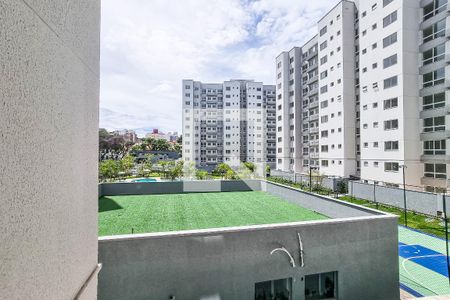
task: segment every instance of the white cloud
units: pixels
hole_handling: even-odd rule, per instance
[[[168,131],[181,129],[181,79],[188,78],[209,82],[226,80],[232,78],[246,78],[273,84],[275,80],[274,59],[280,52],[302,44],[314,35],[317,30],[316,21],[337,2],[326,0],[269,0],[251,1],[229,0],[104,0],[102,4],[101,103],[101,115],[100,126],[110,129],[121,128],[157,128]]]

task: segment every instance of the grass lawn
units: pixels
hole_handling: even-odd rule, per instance
[[[123,196],[111,196],[99,198],[99,236],[123,234],[140,233],[212,228],[300,221],[326,219],[327,217],[283,200],[277,197],[264,192],[257,191],[251,192],[196,193],[155,195]]]
[[[407,214],[408,227],[418,229],[425,232],[441,237],[445,237],[445,229],[442,225],[442,219],[435,218],[428,216],[426,216],[409,211]],[[379,204],[377,209],[376,204],[363,199],[353,198],[350,196],[345,196],[338,198],[340,199],[349,202],[380,210],[381,211],[388,212],[399,216],[399,221],[397,222],[401,225],[405,225],[404,211],[401,209],[380,204]]]

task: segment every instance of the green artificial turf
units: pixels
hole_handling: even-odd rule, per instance
[[[327,217],[294,204],[285,201],[280,198],[264,192],[257,191],[251,192],[194,193],[155,195],[123,196],[111,196],[99,198],[99,236],[123,234],[157,232],[237,226],[326,219]]]

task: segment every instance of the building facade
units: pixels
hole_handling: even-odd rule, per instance
[[[206,83],[190,80],[183,80],[183,161],[194,162],[200,168],[211,170],[221,163],[226,163],[235,168],[239,167],[242,162],[251,162],[270,165],[275,163],[275,87],[250,80],[232,80],[221,83]]]
[[[308,172],[310,168],[317,168],[321,174],[332,176],[358,177],[369,182],[399,185],[403,183],[403,167],[407,184],[432,191],[438,188],[446,188],[448,184],[449,150],[447,141],[450,136],[447,96],[448,82],[445,78],[449,71],[448,62],[448,5],[447,0],[412,1],[404,0],[379,0],[375,1],[341,1],[317,22],[317,35],[303,46],[282,53],[276,58],[277,86],[277,169],[283,171]],[[303,74],[302,82],[297,82],[295,74]],[[296,152],[298,144],[289,142],[300,140],[301,151]],[[301,95],[296,93],[298,86],[302,89]],[[318,71],[314,72],[311,67],[316,65]],[[301,132],[294,132],[298,125]],[[317,52],[309,50],[316,46]],[[317,109],[315,104],[317,94]]]

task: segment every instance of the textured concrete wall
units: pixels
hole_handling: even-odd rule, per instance
[[[97,175],[99,63],[100,0],[0,0],[0,209],[0,299],[73,299],[97,265]],[[96,277],[81,298],[91,299],[96,297]]]
[[[356,182],[349,182],[349,194],[355,197],[372,201],[375,201],[400,208],[404,208],[404,198],[403,189],[376,185]],[[438,213],[443,211],[443,203],[442,195],[424,192],[406,190],[406,195],[407,209],[421,213],[436,216]],[[447,196],[447,210],[450,214],[450,200]]]
[[[320,213],[332,218],[343,218],[367,216],[381,215],[382,213],[378,211],[328,197],[303,191],[279,184],[267,181],[261,182],[262,190],[273,195],[279,196],[287,201],[301,206]]]
[[[253,191],[261,190],[261,184],[260,180],[210,180],[206,181],[178,181],[168,182],[120,183],[106,183],[100,184],[99,192],[99,196],[128,195],[159,194],[173,194],[191,192],[218,192],[241,191]]]
[[[293,277],[293,299],[304,299],[304,275],[333,271],[338,271],[338,299],[399,300],[397,237],[397,218],[390,216],[356,218],[352,220],[331,220],[210,230],[190,231],[183,232],[106,237],[99,238],[99,261],[103,263],[103,268],[99,276],[99,299],[169,299],[170,294],[179,299],[254,299],[254,290],[256,282]],[[292,268],[286,255],[278,252],[270,256],[271,249],[283,246],[293,254],[297,265],[299,249],[296,233],[301,233],[305,254],[305,268]]]

